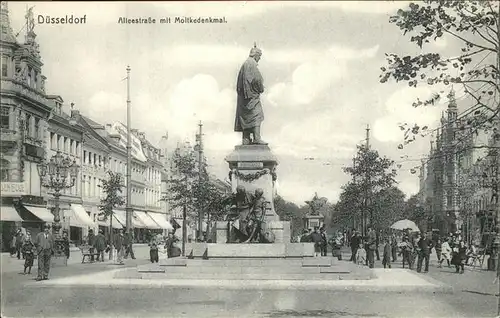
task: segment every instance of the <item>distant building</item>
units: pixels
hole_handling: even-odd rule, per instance
[[[467,118],[458,118],[458,109],[453,90],[448,96],[449,102],[447,110],[447,118],[443,115],[441,119],[441,126],[437,131],[436,139],[431,141],[431,148],[427,162],[423,161],[420,170],[420,188],[419,195],[420,203],[432,217],[427,225],[429,229],[438,229],[443,234],[462,230],[464,236],[470,240],[476,240],[479,226],[479,221],[476,215],[482,210],[486,209],[491,196],[491,189],[482,187],[480,179],[485,166],[491,165],[485,151],[476,145],[489,143],[487,136],[481,134],[469,133],[467,126]]]

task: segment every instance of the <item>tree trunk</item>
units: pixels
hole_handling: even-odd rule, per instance
[[[113,230],[112,226],[113,218],[113,213],[111,213],[110,218],[109,236],[109,240],[108,241],[110,246],[109,255],[109,260],[113,260],[113,240],[112,242],[113,236]]]

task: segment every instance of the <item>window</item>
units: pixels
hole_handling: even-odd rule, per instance
[[[57,149],[55,150],[60,150],[61,146],[61,141],[62,139],[60,135],[56,135],[57,145]]]
[[[75,153],[76,157],[79,157],[80,155],[80,143],[77,141],[75,141]]]
[[[36,117],[35,116],[34,125],[35,125],[34,128],[35,129],[34,132],[35,138],[40,138],[40,119]]]
[[[8,75],[8,60],[7,56],[3,55],[2,54],[1,61],[1,73],[2,77],[7,77]]]
[[[9,174],[9,170],[10,162],[4,159],[3,158],[0,162],[0,176],[1,180],[0,181],[9,181],[10,177]]]
[[[32,84],[32,69],[29,67],[28,66],[27,73],[27,82],[28,86],[30,86],[31,88]]]
[[[52,150],[56,149],[55,142],[55,134],[54,132],[50,132],[50,146]]]
[[[2,129],[10,129],[10,107],[6,106],[2,106],[1,108],[0,119],[0,124]]]
[[[31,115],[27,114],[26,116],[25,123],[25,131],[26,135],[30,137],[32,136],[31,127]]]
[[[93,156],[93,164],[96,165],[97,165],[97,154],[94,153]]]

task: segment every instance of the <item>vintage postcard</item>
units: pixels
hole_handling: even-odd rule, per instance
[[[205,1],[44,2],[2,1],[0,9],[0,68],[1,278],[1,317],[500,317],[500,199],[500,9],[498,1],[423,0],[419,1]]]

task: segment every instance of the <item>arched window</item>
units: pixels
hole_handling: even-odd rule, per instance
[[[10,162],[4,159],[1,159],[0,162],[0,175],[1,179],[0,181],[8,181],[10,180],[10,176],[9,172],[10,168]]]

